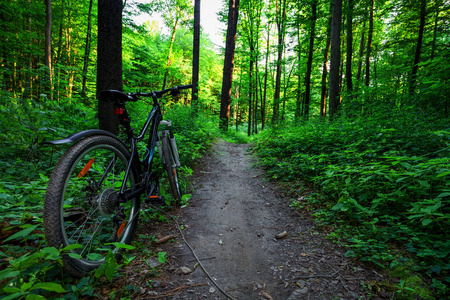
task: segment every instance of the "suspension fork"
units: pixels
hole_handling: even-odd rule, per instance
[[[170,145],[173,151],[173,158],[176,165],[176,167],[180,167],[180,163],[178,151],[174,134],[173,135],[172,124],[170,120],[164,121],[166,120],[163,120],[158,124],[163,125],[167,125],[169,129],[165,131],[169,133],[169,137]],[[158,151],[160,154],[161,162],[162,160],[162,149],[160,141],[161,140],[159,137],[159,141],[157,143],[158,147]],[[158,132],[158,137],[160,136],[162,132]]]

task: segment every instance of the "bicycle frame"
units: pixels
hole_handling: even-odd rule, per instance
[[[152,174],[151,173],[152,164],[155,152],[156,143],[159,138],[158,133],[159,124],[162,119],[161,108],[159,103],[158,103],[156,94],[152,95],[153,101],[153,107],[147,118],[147,119],[138,136],[134,136],[130,123],[131,121],[125,106],[119,108],[120,125],[124,126],[127,137],[130,144],[131,156],[122,184],[119,195],[125,202],[130,200],[135,197],[142,195],[145,191],[152,195],[154,186],[149,183]],[[140,183],[135,191],[128,193],[125,190],[126,183],[128,179],[131,168],[135,162],[136,158],[143,167],[143,171],[141,174]],[[145,135],[150,128],[149,140],[148,138],[146,153],[141,161],[139,158],[137,147],[137,143],[145,139]]]

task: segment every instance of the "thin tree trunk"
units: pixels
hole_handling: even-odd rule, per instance
[[[342,6],[342,0],[333,0],[333,11],[332,15],[331,36],[330,66],[329,83],[329,113],[330,119],[334,118],[338,108],[339,104],[339,77],[340,55],[340,38],[341,28]]]
[[[82,89],[81,93],[82,97],[86,99],[87,83],[87,75],[89,59],[91,46],[91,40],[92,18],[92,12],[93,0],[90,0],[89,6],[88,17],[87,29],[85,45],[85,49],[83,65],[82,82]]]
[[[192,82],[193,86],[192,93],[192,101],[191,106],[193,110],[194,115],[197,115],[198,111],[198,92],[199,70],[199,63],[200,41],[200,5],[201,0],[195,0],[194,11],[194,28],[193,51],[193,69]]]
[[[302,13],[302,2],[298,0],[297,5],[298,5],[297,10],[297,20],[298,24],[297,29],[297,40],[298,44],[297,55],[297,69],[298,67],[297,76],[297,93],[296,106],[294,116],[294,120],[298,120],[302,114],[303,96],[302,89],[301,58],[302,53],[301,40],[301,35],[302,19],[301,21],[302,16],[301,11]]]
[[[332,11],[332,5],[330,5],[330,14],[327,27],[327,32],[326,45],[323,54],[322,76],[321,87],[321,104],[320,115],[323,119],[326,115],[326,110],[327,104],[326,106],[327,94],[327,68],[329,52],[331,40],[331,33]]]
[[[236,34],[238,18],[239,4],[239,0],[230,0],[229,2],[228,23],[225,52],[223,73],[223,77],[221,95],[221,100],[220,119],[219,128],[224,131],[228,131],[228,122],[230,110],[231,96],[232,79],[234,66],[234,58],[235,48]]]
[[[440,8],[441,3],[442,5],[442,0],[436,3],[436,11],[434,23],[433,37],[431,49],[431,55],[430,59],[432,60],[434,57],[436,48],[437,32],[439,16]]]
[[[371,0],[370,8],[369,23],[369,30],[368,35],[367,48],[365,64],[365,85],[369,87],[370,79],[370,60],[372,47],[373,27],[374,19],[373,21],[374,5],[374,0]]]
[[[311,78],[312,64],[314,47],[315,29],[315,25],[317,17],[317,1],[314,1],[312,5],[311,27],[310,36],[309,51],[307,65],[307,69],[305,77],[305,96],[304,101],[305,105],[304,116],[305,120],[308,120],[309,116],[310,98],[311,82]]]
[[[176,34],[179,18],[178,19],[178,15],[175,20],[174,26],[172,29],[171,39],[168,52],[167,59],[166,68],[164,76],[163,84],[162,89],[165,89],[167,85],[168,76],[170,67],[172,62],[171,57],[173,46]],[[177,6],[177,10],[179,9]]]
[[[426,11],[426,0],[421,0],[420,19],[420,24],[417,42],[414,60],[409,91],[410,94],[413,94],[415,89],[415,84],[417,76],[417,73],[419,66],[421,51],[422,44],[423,40],[423,34],[425,25]]]
[[[366,22],[364,20],[360,43],[359,49],[358,68],[357,74],[356,76],[356,80],[359,81],[361,77],[362,69],[362,63],[364,55],[364,47],[365,39],[364,41],[365,35],[365,27]]]
[[[352,29],[353,9],[353,0],[348,0],[348,4],[347,25],[347,45],[346,66],[346,74],[347,92],[350,96],[351,94],[353,89],[352,74],[352,51],[353,51],[352,47],[353,39]]]
[[[262,99],[261,110],[261,117],[262,129],[263,131],[265,127],[266,109],[267,89],[268,69],[268,64],[270,48],[270,25],[268,25],[267,32],[266,54],[265,61],[264,85],[264,90]]]
[[[280,0],[277,0],[276,5],[277,7],[276,20],[278,31],[278,44],[277,55],[276,70],[275,91],[274,95],[273,108],[272,123],[276,124],[279,120],[279,110],[280,98],[281,86],[282,60],[284,51],[285,29],[286,7],[286,0]],[[280,5],[280,1],[282,1],[281,6]]]
[[[252,59],[250,59],[249,74],[249,94],[248,105],[249,109],[248,118],[248,124],[247,133],[249,137],[251,135],[252,119],[253,98],[253,83],[252,79],[253,73],[252,75],[253,69],[253,63],[254,63]],[[251,45],[250,53],[251,51],[251,54],[253,50]]]
[[[47,71],[47,77],[48,75],[47,84],[47,91],[50,95],[50,99],[52,99],[52,71],[51,52],[51,48],[52,36],[51,32],[52,17],[51,0],[45,0],[46,12],[45,35],[45,56],[44,63],[48,70]]]

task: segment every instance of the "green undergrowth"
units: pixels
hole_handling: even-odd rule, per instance
[[[44,197],[47,183],[53,168],[68,146],[49,146],[41,143],[45,140],[59,139],[76,132],[97,127],[96,111],[78,99],[68,99],[64,104],[48,100],[37,100],[13,99],[3,92],[0,96],[0,171],[2,175],[0,179],[0,299],[48,299],[52,298],[75,299],[94,297],[112,282],[125,282],[128,275],[127,266],[133,258],[128,255],[118,262],[110,255],[102,267],[88,276],[80,279],[69,277],[61,267],[61,251],[47,246],[44,238],[42,214]],[[217,131],[209,118],[200,114],[195,118],[191,117],[190,108],[174,104],[164,108],[165,119],[172,120],[179,149],[181,162],[184,167],[181,171],[184,186],[188,185],[188,176],[192,172],[190,168],[208,146]],[[149,109],[146,103],[132,103],[130,107],[130,113],[137,127],[144,122]],[[148,257],[155,256],[159,260],[165,262],[164,256],[149,249],[149,243],[140,243],[140,237],[135,240],[134,256],[138,255]],[[109,295],[110,299],[128,297],[136,293],[136,287],[124,284]],[[142,214],[143,219],[150,217],[163,222],[165,217],[154,210],[148,214]],[[149,275],[149,283],[157,272],[151,271]]]
[[[414,294],[430,300],[431,291],[438,299],[449,292],[450,276],[450,265],[449,261],[450,241],[448,235],[450,220],[450,126],[447,119],[438,119],[415,114],[391,113],[374,119],[368,118],[354,120],[342,119],[331,122],[309,122],[295,127],[271,129],[257,139],[257,150],[262,164],[273,179],[289,182],[295,182],[301,179],[314,191],[305,203],[294,202],[297,207],[307,206],[313,210],[318,221],[332,230],[331,236],[348,247],[347,256],[359,258],[391,271],[392,276],[399,276],[401,281],[391,286],[400,298],[413,298]]]
[[[233,127],[232,129],[231,127],[225,132],[221,132],[221,137],[226,141],[231,143],[242,144],[246,144],[250,142],[253,138],[248,136],[246,126],[239,126],[237,130]]]

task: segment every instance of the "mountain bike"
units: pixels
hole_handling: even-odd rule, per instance
[[[123,139],[108,131],[93,129],[76,133],[64,139],[46,142],[53,145],[75,143],[62,156],[53,171],[48,184],[44,204],[44,223],[45,235],[48,245],[63,250],[63,268],[73,276],[84,276],[104,263],[106,255],[111,251],[118,257],[125,244],[130,244],[138,223],[142,194],[146,203],[161,203],[160,178],[154,164],[156,149],[159,154],[162,167],[166,173],[172,195],[176,201],[181,202],[182,193],[178,175],[180,164],[176,142],[172,130],[172,122],[163,120],[159,100],[164,94],[169,93],[174,96],[180,93],[184,89],[192,88],[192,85],[185,85],[147,93],[125,93],[115,90],[107,90],[100,92],[99,99],[113,104],[121,126]],[[152,108],[139,134],[135,136],[126,106],[128,102],[134,102],[147,96],[152,99]],[[145,149],[139,150],[138,143],[144,140],[147,134],[148,139]]]

